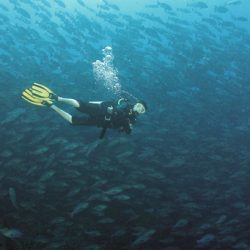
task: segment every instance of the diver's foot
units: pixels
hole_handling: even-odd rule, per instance
[[[53,101],[49,100],[44,100],[40,103],[44,106],[51,107],[53,105]]]
[[[54,101],[58,101],[58,95],[57,95],[54,93],[50,93],[49,98]]]

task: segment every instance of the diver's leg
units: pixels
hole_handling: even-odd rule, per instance
[[[79,107],[75,108],[79,111],[83,113],[90,114],[88,115],[94,116],[103,114],[102,105],[103,102],[100,101],[96,102],[84,102],[78,101],[79,105]]]
[[[80,112],[89,114],[90,115],[96,114],[94,115],[102,114],[103,112],[102,103],[103,103],[102,101],[90,102],[83,102],[75,100],[75,99],[59,97],[58,95],[57,100],[57,101],[65,103],[70,105],[78,109]]]
[[[90,117],[77,117],[73,116],[61,109],[56,106],[57,105],[52,104],[50,107],[57,113],[67,121],[73,125],[83,125],[90,126],[97,125],[97,121],[94,119]]]
[[[79,108],[80,107],[80,103],[76,100],[75,99],[67,98],[59,97],[58,95],[57,100],[57,101],[65,103],[70,105],[76,108]]]
[[[62,117],[67,121],[72,124],[72,115],[71,115],[68,113],[59,108],[53,104],[54,105],[49,106]]]

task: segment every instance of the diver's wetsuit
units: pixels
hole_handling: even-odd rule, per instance
[[[128,134],[130,134],[132,130],[131,125],[135,123],[137,114],[132,110],[132,106],[126,101],[118,102],[120,101],[115,101],[93,102],[84,102],[78,101],[81,107],[75,108],[81,112],[89,115],[84,117],[80,117],[72,116],[72,125],[81,125],[102,127],[104,129],[103,134],[99,137],[103,138],[106,129],[108,128],[119,129],[119,131],[123,131]],[[108,112],[108,108],[112,108],[112,112]]]

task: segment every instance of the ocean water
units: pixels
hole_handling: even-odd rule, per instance
[[[1,0],[0,5],[0,77],[1,81],[0,102],[0,250],[162,250],[223,249],[250,250],[250,152],[250,51],[249,16],[250,0],[61,0]],[[117,99],[124,95],[131,99],[141,99],[147,102],[148,112],[139,118],[130,136],[110,129],[103,140],[98,139],[101,128],[70,125],[49,108],[32,105],[21,98],[22,91],[35,82],[44,84],[61,96],[86,101],[97,101]],[[78,114],[72,107],[59,103],[60,108],[72,114]]]

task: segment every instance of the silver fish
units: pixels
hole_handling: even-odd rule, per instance
[[[77,214],[81,212],[89,206],[89,203],[87,202],[80,202],[73,210],[70,214],[70,215],[72,218]]]
[[[12,228],[0,228],[0,233],[4,236],[8,238],[14,239],[15,238],[20,238],[23,234],[20,230]]]
[[[17,210],[18,208],[16,197],[16,192],[14,188],[10,187],[9,190],[9,197],[12,204]]]

